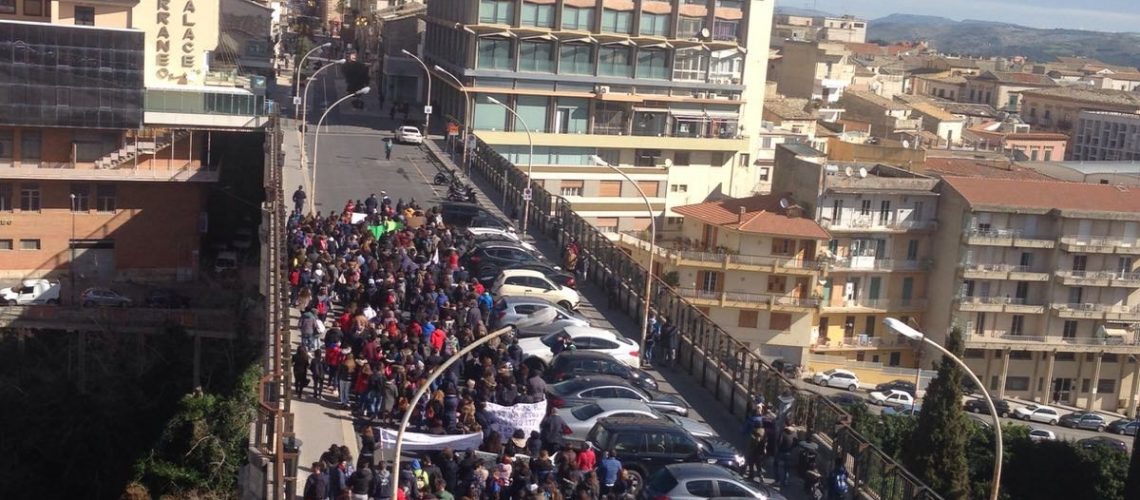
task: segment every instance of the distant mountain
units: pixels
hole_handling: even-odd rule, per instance
[[[783,6],[777,5],[775,11],[780,14],[785,14],[797,16],[816,17],[837,17],[830,13],[813,9],[788,6]]]
[[[974,20],[956,21],[942,17],[893,14],[882,18],[869,21],[867,39],[889,43],[900,41],[927,40],[936,50],[946,53],[980,56],[1027,56],[1031,61],[1048,62],[1059,56],[1083,56],[1098,59],[1108,63],[1140,68],[1140,34],[1102,32],[1062,29],[1040,29],[997,22]]]

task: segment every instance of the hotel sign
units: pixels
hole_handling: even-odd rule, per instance
[[[156,19],[157,30],[155,44],[155,75],[158,79],[184,82],[186,78],[186,72],[194,70],[196,61],[194,28],[196,24],[195,18],[196,8],[193,0],[186,0],[177,13],[173,13],[171,7],[171,0],[157,0]],[[172,32],[176,34],[181,33],[180,39],[173,41]],[[177,49],[176,54],[172,56],[172,44]],[[172,16],[174,21],[182,21],[177,26],[172,23]]]
[[[207,70],[209,53],[217,47],[218,40],[220,0],[143,0],[133,8],[134,19],[146,20],[149,26],[139,26],[146,31],[146,66],[145,77],[147,86],[203,85]]]

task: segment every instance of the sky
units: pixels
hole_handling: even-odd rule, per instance
[[[852,14],[869,20],[895,13],[941,16],[956,20],[973,19],[1003,22],[1041,28],[1061,28],[1119,32],[1140,32],[1140,0],[1087,0],[1081,3],[1070,0],[824,0],[778,0],[776,5],[784,7],[811,8],[835,14]]]

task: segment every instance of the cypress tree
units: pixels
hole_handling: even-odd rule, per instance
[[[926,391],[916,429],[910,442],[903,450],[903,463],[907,469],[945,498],[949,500],[965,499],[969,497],[970,489],[966,451],[967,439],[970,434],[962,407],[962,369],[950,358],[943,356],[938,365],[937,377],[931,381]],[[946,341],[945,348],[960,358],[964,350],[961,330],[955,327]]]

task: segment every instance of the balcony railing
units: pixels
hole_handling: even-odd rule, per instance
[[[876,216],[865,216],[833,221],[824,220],[821,224],[824,228],[834,231],[923,231],[937,229],[937,220],[913,221],[904,221],[884,220]]]
[[[788,269],[811,270],[819,269],[822,265],[822,261],[811,259],[792,258],[777,256],[749,255],[734,253],[722,248],[715,252],[665,247],[659,244],[656,248],[656,255],[660,257],[681,259],[724,266],[733,265],[779,268]],[[635,246],[642,250],[647,251],[649,246],[648,242],[639,238],[642,232],[623,233],[617,234],[617,239],[623,244]],[[672,242],[673,246],[684,246],[684,243]]]
[[[1002,305],[1014,305],[1041,306],[1041,303],[1036,303],[1025,298],[994,296],[966,296],[959,299],[962,304],[979,304]]]
[[[745,303],[760,305],[769,305],[777,307],[794,307],[813,308],[819,305],[818,299],[806,298],[801,298],[779,294],[758,293],[739,291],[711,291],[698,288],[683,287],[675,289],[680,295],[687,298],[720,302]]]
[[[1061,243],[1078,246],[1108,246],[1131,247],[1140,247],[1140,238],[1127,239],[1123,238],[1094,238],[1066,237],[1061,239]]]
[[[873,337],[864,335],[845,337],[835,341],[828,340],[814,345],[811,348],[816,351],[831,350],[860,349],[867,349],[888,348],[912,345],[905,338],[897,335],[889,335],[885,337]]]
[[[1110,305],[1094,303],[1054,303],[1051,308],[1062,311],[1081,311],[1101,313],[1120,314],[1140,314],[1140,305]]]
[[[932,259],[925,258],[917,260],[876,259],[865,257],[848,257],[834,260],[832,270],[871,270],[894,271],[913,271],[929,269],[932,264]]]
[[[998,272],[1007,273],[1011,272],[1024,273],[1041,273],[1046,271],[1039,270],[1030,266],[1015,265],[1007,264],[971,264],[965,264],[966,271],[989,272]]]
[[[1078,337],[1056,336],[1038,336],[1014,334],[1006,330],[993,330],[978,334],[974,333],[968,334],[965,340],[970,343],[998,343],[1019,342],[1052,345],[1083,345],[1087,346],[1108,345],[1140,345],[1140,336],[1135,332],[1128,332],[1124,335],[1108,335],[1104,337]]]
[[[846,300],[837,304],[825,305],[824,308],[845,309],[861,309],[894,310],[916,310],[925,309],[927,305],[927,300],[923,299],[857,299],[855,300]]]

